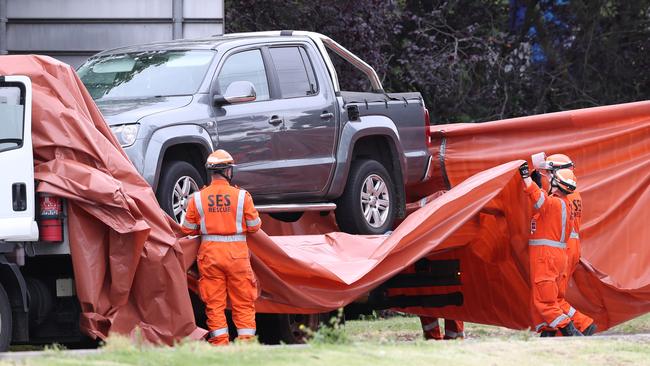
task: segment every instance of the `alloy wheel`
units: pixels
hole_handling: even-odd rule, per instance
[[[390,197],[388,188],[383,178],[376,174],[370,174],[365,180],[361,188],[360,199],[361,206],[364,218],[371,227],[377,228],[382,226],[388,218],[390,206]]]
[[[179,223],[183,221],[185,217],[190,196],[195,192],[199,190],[196,182],[190,176],[181,176],[176,182],[173,188],[172,201],[173,215],[175,220]]]

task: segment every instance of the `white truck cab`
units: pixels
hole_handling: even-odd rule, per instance
[[[35,204],[33,158],[31,128],[31,110],[32,88],[30,79],[25,76],[0,76],[0,222],[0,241],[36,241],[39,237],[38,227],[35,218]]]
[[[0,352],[7,350],[10,344],[46,344],[55,342],[73,344],[88,341],[79,331],[79,318],[80,306],[75,294],[64,203],[60,198],[44,194],[36,196],[35,185],[32,134],[32,84],[27,76],[0,76]]]

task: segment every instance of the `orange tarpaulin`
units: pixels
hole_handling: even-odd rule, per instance
[[[0,56],[0,75],[25,75],[31,78],[33,89],[32,107],[35,178],[40,181],[38,189],[67,199],[68,207],[69,240],[77,294],[81,307],[81,327],[90,336],[104,338],[112,331],[127,334],[138,326],[148,340],[170,344],[184,336],[201,337],[205,332],[196,327],[184,275],[182,241],[176,238],[174,222],[159,208],[153,191],[132,165],[119,145],[87,91],[71,67],[49,57],[37,56]]]
[[[428,294],[462,291],[463,305],[437,308],[407,308],[411,312],[518,328],[530,326],[527,244],[530,210],[516,167],[533,152],[565,152],[574,158],[585,207],[582,236],[584,260],[569,290],[569,298],[577,308],[596,318],[601,330],[650,310],[650,259],[644,245],[650,237],[648,223],[648,190],[650,142],[650,103],[644,102],[474,125],[434,126],[433,131],[444,130],[444,139],[436,132],[432,178],[425,184],[408,189],[413,208],[422,205],[419,200],[451,186],[448,192],[431,196],[425,206],[409,215],[390,236],[356,236],[333,232],[322,234],[337,229],[331,216],[308,213],[296,223],[279,223],[265,216],[263,230],[279,236],[263,236],[250,243],[255,271],[263,290],[257,308],[264,312],[316,312],[330,310],[351,302],[406,269],[422,257],[460,260],[461,282],[458,286],[416,289]],[[169,344],[183,337],[201,335],[203,331],[196,328],[186,287],[185,271],[193,262],[198,240],[178,237],[178,226],[160,211],[153,192],[123,153],[83,85],[70,67],[47,57],[24,56],[0,56],[0,75],[28,75],[33,81],[33,128],[36,176],[41,182],[39,190],[68,198],[71,249],[78,295],[82,308],[82,327],[86,333],[103,338],[111,331],[129,333],[138,325],[148,339]]]

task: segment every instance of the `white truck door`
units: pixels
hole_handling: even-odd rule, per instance
[[[35,220],[35,199],[31,123],[32,86],[29,78],[25,76],[0,76],[0,241],[37,241],[39,236],[37,224]]]

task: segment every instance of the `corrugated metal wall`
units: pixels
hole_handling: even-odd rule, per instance
[[[0,0],[0,54],[15,54],[34,53],[50,55],[76,66],[83,62],[88,56],[105,49],[134,44],[183,38],[193,38],[224,33],[224,0]]]

